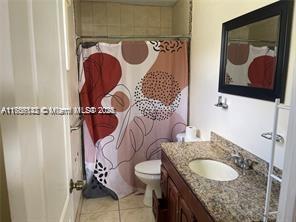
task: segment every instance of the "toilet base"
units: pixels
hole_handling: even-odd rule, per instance
[[[161,174],[161,169],[160,171],[161,165],[161,160],[149,160],[140,163],[135,166],[135,174],[138,179],[145,184],[146,184],[146,188],[143,203],[144,201],[144,205],[151,207],[152,207],[152,194],[153,190],[154,190],[158,198],[161,198],[160,182]]]
[[[157,198],[161,198],[161,191],[160,186],[154,187],[153,187],[150,185],[146,185],[146,188],[143,202],[145,203],[143,204],[149,207],[152,207],[152,194],[153,190],[155,191]]]

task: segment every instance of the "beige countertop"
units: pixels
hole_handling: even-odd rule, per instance
[[[242,170],[235,165],[233,161],[229,160],[230,154],[229,150],[212,141],[205,142],[181,143],[166,143],[162,144],[162,148],[173,164],[179,173],[190,187],[194,193],[208,211],[211,216],[218,222],[253,221],[262,221],[262,217],[264,210],[265,194],[267,179],[263,173],[253,170],[247,170],[246,175],[242,175]],[[232,181],[223,182],[211,180],[200,176],[192,171],[188,166],[189,162],[196,159],[213,159],[227,164],[234,168],[239,174],[238,178]],[[273,186],[271,201],[271,211],[275,211],[277,208],[280,188],[279,183]]]

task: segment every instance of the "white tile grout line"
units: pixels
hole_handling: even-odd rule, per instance
[[[152,210],[152,208],[150,207],[145,206],[143,207],[136,207],[124,209],[121,210],[120,207],[120,202],[121,201],[117,200],[118,204],[118,210],[110,210],[110,212],[117,211],[118,211],[119,215],[119,222],[121,222],[121,211],[130,210],[138,209],[149,208]],[[79,220],[81,216],[84,215],[95,213],[93,212],[84,212],[83,214],[81,210],[79,217]],[[84,203],[85,199],[83,197],[82,204],[81,209]],[[96,213],[100,213],[98,212],[96,212]]]

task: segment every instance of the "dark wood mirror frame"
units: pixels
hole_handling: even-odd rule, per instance
[[[280,98],[284,103],[286,83],[288,64],[289,50],[291,30],[293,7],[293,0],[281,0],[274,3],[241,16],[224,23],[222,26],[222,34],[221,53],[220,64],[219,87],[219,92],[237,95],[265,100],[273,101],[277,98]],[[279,33],[276,68],[274,79],[274,89],[255,88],[253,87],[225,84],[225,75],[227,56],[228,32],[234,29],[275,16],[280,15],[279,25],[280,23]]]

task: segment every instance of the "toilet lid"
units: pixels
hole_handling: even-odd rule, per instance
[[[135,170],[140,173],[147,174],[160,174],[160,172],[161,160],[148,160],[150,161],[145,161],[140,163],[135,166]]]

